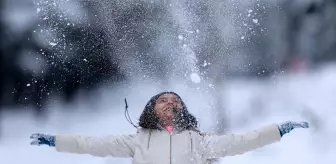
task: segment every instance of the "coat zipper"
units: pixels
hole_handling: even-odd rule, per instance
[[[172,135],[170,135],[170,164],[172,164]]]
[[[190,149],[192,153],[193,150],[193,142],[191,132],[189,132],[190,140]]]
[[[149,132],[147,145],[147,149],[149,149],[149,148],[150,143],[151,135],[152,130],[150,128]]]

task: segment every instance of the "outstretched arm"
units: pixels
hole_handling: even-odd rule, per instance
[[[58,152],[63,152],[81,154],[89,154],[95,156],[104,157],[108,156],[119,157],[133,157],[134,153],[135,145],[135,135],[108,136],[102,137],[89,137],[77,135],[59,135],[53,136],[42,134],[34,134],[30,137],[35,140],[30,143],[33,145],[41,145],[43,144],[55,147]]]
[[[226,156],[232,156],[245,153],[265,146],[273,143],[279,141],[283,135],[298,127],[304,128],[308,128],[308,123],[300,123],[286,122],[286,123],[279,125],[274,124],[263,128],[259,130],[254,131],[241,135],[233,135],[235,134],[227,135],[206,135],[204,138],[204,154],[209,158],[218,158]]]

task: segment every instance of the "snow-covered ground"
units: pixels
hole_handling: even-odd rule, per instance
[[[336,103],[336,66],[328,66],[308,74],[292,75],[286,75],[266,81],[261,81],[250,79],[244,79],[228,81],[222,89],[226,108],[232,132],[240,133],[257,128],[264,125],[290,120],[300,121],[307,119],[311,122],[312,126],[311,130],[296,130],[292,133],[285,136],[280,142],[244,155],[224,158],[221,163],[245,164],[249,163],[268,164],[295,164],[303,163],[308,164],[334,164],[336,160],[334,156],[336,152],[336,123],[334,119],[336,115],[335,109]],[[105,88],[96,97],[95,103],[79,102],[75,105],[70,106],[50,105],[50,118],[45,122],[35,121],[31,114],[4,113],[1,117],[3,137],[0,143],[0,164],[20,164],[24,163],[45,164],[89,164],[130,163],[130,159],[100,158],[87,155],[79,155],[60,153],[56,153],[54,149],[45,146],[37,147],[29,145],[29,134],[37,132],[42,132],[51,134],[60,133],[72,133],[88,135],[95,135],[133,133],[137,131],[124,119],[124,98],[127,97],[131,117],[135,123],[141,111],[149,98],[162,90],[158,87],[147,84],[140,84],[125,88],[113,89]],[[184,85],[174,84],[170,89],[181,94],[192,112],[200,119],[203,130],[209,130],[214,124],[210,121],[213,115],[209,103],[211,99],[209,95],[203,93],[199,90],[185,87]],[[76,108],[66,114],[57,112],[61,109],[65,110]],[[90,111],[91,107],[99,110]],[[308,107],[311,112],[304,112]]]

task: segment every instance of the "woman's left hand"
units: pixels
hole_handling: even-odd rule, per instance
[[[309,128],[309,123],[307,122],[295,122],[289,121],[284,123],[283,123],[279,125],[279,127],[280,135],[283,136],[283,135],[288,133],[292,131],[293,129],[298,128]]]

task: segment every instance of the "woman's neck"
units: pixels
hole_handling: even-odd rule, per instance
[[[167,126],[166,129],[170,135],[171,134],[172,134],[174,130],[173,126],[169,125],[171,126]]]

